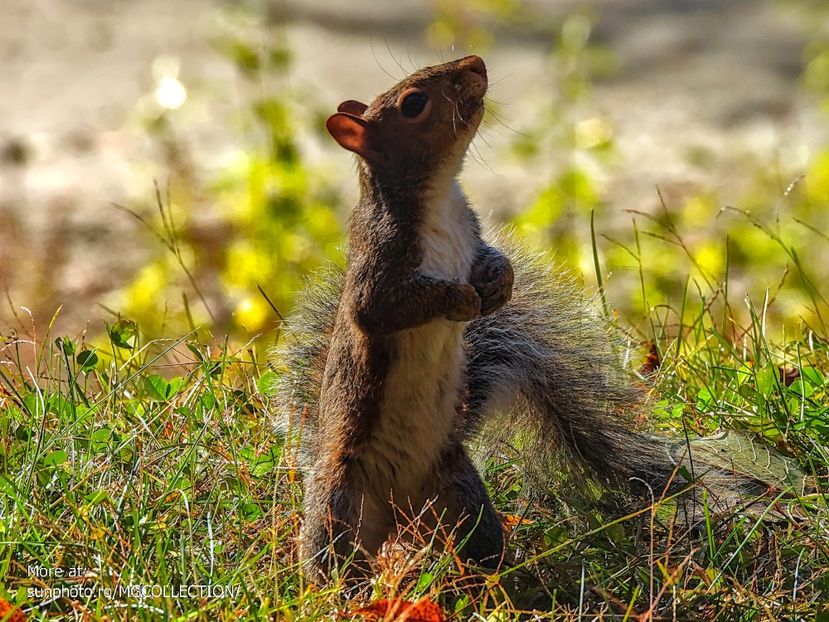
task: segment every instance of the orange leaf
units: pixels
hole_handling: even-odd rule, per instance
[[[522,525],[530,525],[536,522],[531,519],[525,518],[521,516],[513,514],[501,514],[502,522],[505,527],[512,529]]]
[[[445,622],[446,618],[440,606],[425,598],[415,603],[398,599],[387,599],[375,601],[367,606],[354,611],[351,615],[361,615],[368,622]]]
[[[4,620],[6,622],[25,622],[25,616],[18,608],[0,597],[0,620]]]

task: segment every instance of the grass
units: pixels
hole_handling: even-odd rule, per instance
[[[386,550],[373,581],[350,591],[337,582],[327,587],[308,584],[299,572],[295,543],[300,521],[302,490],[294,453],[273,430],[266,391],[273,373],[258,357],[258,344],[196,343],[189,334],[175,340],[143,342],[137,326],[124,319],[109,326],[103,339],[35,334],[35,328],[4,331],[0,349],[0,597],[23,608],[29,620],[316,620],[346,618],[364,604],[384,598],[429,599],[457,620],[590,619],[766,620],[829,619],[829,505],[825,497],[829,456],[829,338],[804,324],[800,334],[773,344],[766,341],[765,308],[748,305],[750,323],[738,327],[720,295],[691,297],[687,292],[677,308],[657,308],[648,320],[650,347],[633,346],[634,360],[650,351],[643,379],[654,393],[653,424],[668,433],[697,435],[723,427],[744,431],[759,447],[775,447],[811,475],[811,488],[770,497],[760,515],[706,516],[701,529],[689,533],[657,490],[653,505],[621,517],[602,510],[601,505],[574,501],[563,484],[544,499],[526,497],[520,467],[507,460],[488,460],[485,478],[510,535],[510,561],[497,573],[482,574],[460,566],[453,555],[433,552],[429,541]],[[770,467],[768,474],[778,477],[785,491],[785,476]],[[58,595],[36,591],[47,588],[63,588]]]

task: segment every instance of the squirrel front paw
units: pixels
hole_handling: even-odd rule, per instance
[[[475,288],[471,285],[467,284],[453,284],[449,292],[449,302],[446,314],[447,319],[454,321],[470,321],[481,315],[481,299]]]
[[[481,299],[481,315],[488,315],[496,311],[506,304],[511,299],[514,279],[513,269],[508,259],[502,255],[493,255],[488,256],[473,267],[470,280]]]

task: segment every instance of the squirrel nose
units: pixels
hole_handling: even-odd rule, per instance
[[[472,55],[464,58],[459,61],[460,67],[471,72],[480,75],[485,81],[487,78],[487,73],[486,66],[482,58],[476,55]]]

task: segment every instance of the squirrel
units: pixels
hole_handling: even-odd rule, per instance
[[[462,558],[485,567],[497,567],[504,555],[504,537],[501,523],[466,447],[495,417],[505,417],[501,429],[522,431],[522,453],[543,469],[557,463],[596,477],[603,482],[628,489],[644,484],[656,494],[688,485],[680,471],[686,444],[636,431],[632,420],[646,411],[645,391],[635,385],[621,363],[608,324],[583,300],[574,284],[556,274],[553,266],[505,243],[500,250],[486,241],[478,218],[457,181],[467,149],[483,117],[488,82],[485,62],[476,55],[458,60],[421,69],[367,104],[348,99],[326,123],[328,131],[340,146],[358,155],[360,197],[350,222],[345,271],[333,268],[305,293],[288,325],[289,334],[276,356],[282,367],[276,382],[276,404],[283,424],[301,432],[304,476],[303,520],[299,540],[300,557],[311,574],[327,578],[349,556],[357,568],[380,549],[408,509],[416,514],[428,505],[440,522],[454,527]],[[763,480],[712,465],[705,477],[729,506],[744,495],[757,495],[768,488]]]

